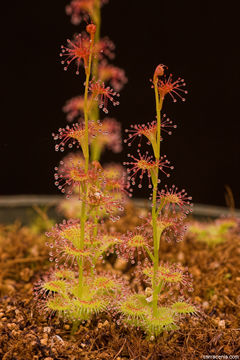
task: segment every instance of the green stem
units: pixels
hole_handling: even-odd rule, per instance
[[[88,143],[89,139],[88,128],[88,95],[89,83],[91,71],[92,57],[94,41],[94,35],[91,35],[91,42],[89,60],[87,66],[85,67],[86,79],[85,83],[84,102],[84,110],[85,130],[85,134],[84,145],[85,151],[83,152],[85,159],[85,173],[89,172],[88,171],[89,165],[89,148]],[[87,217],[86,214],[86,203],[83,198],[81,212],[81,218],[80,222],[81,226],[80,236],[79,249],[82,250],[84,249],[85,222]],[[79,272],[79,282],[78,295],[81,299],[83,288],[83,259],[82,257],[78,260]],[[88,188],[86,183],[83,187],[83,192],[87,197]]]
[[[95,6],[94,15],[95,13],[94,19],[93,19],[96,26],[95,41],[95,43],[98,43],[100,39],[101,25],[101,5],[100,0],[95,0]],[[96,81],[97,79],[98,81],[98,74],[99,58],[97,55],[95,58],[94,56],[92,67],[92,74]],[[97,108],[98,110],[98,105]]]
[[[91,148],[91,159],[92,161],[96,160],[94,161],[99,161],[99,159],[100,159],[103,147],[101,143],[99,142],[98,141],[97,136],[93,141]]]
[[[88,129],[88,92],[90,76],[91,68],[92,51],[91,50],[89,60],[88,69],[86,69],[86,79],[85,84],[84,103],[84,111],[85,129],[85,138],[84,142],[85,142],[86,151],[84,155],[85,157],[85,172],[87,173],[89,165],[89,151],[88,140],[89,142],[88,136],[89,138]]]
[[[158,216],[166,204],[166,201],[163,199],[162,199],[159,206],[158,207],[157,212],[157,216]]]
[[[95,6],[94,15],[95,13],[94,19],[93,19],[96,26],[95,41],[97,44],[100,40],[101,26],[101,4],[100,0],[95,0]],[[97,160],[97,162],[100,158],[102,149],[98,149],[98,145],[97,136],[93,141],[91,145],[91,159],[92,161]],[[99,80],[99,56],[96,55],[93,60],[92,73],[93,77],[95,81]],[[100,113],[99,109],[98,104],[97,102],[94,102],[91,112],[92,119],[96,122],[100,119]]]
[[[93,221],[94,223],[93,236],[94,240],[96,239],[98,230],[97,226],[98,224],[98,209],[96,208],[94,212],[94,217]]]
[[[157,229],[157,225],[156,206],[156,197],[157,189],[154,185],[153,194],[152,214],[153,238],[154,244],[154,251],[153,270],[153,316],[157,316],[157,303],[158,299],[157,286],[157,276],[159,259],[158,258],[158,248]]]
[[[158,215],[157,210],[157,199],[158,179],[159,169],[157,164],[156,171],[152,177],[153,187],[152,210],[152,220],[153,234],[154,250],[153,273],[153,300],[152,304],[153,308],[153,316],[155,317],[157,316],[158,302],[158,292],[157,275],[159,263],[159,242],[157,234],[157,219]],[[161,130],[161,111],[162,107],[163,99],[159,97],[157,82],[157,78],[154,81],[155,98],[156,104],[157,126],[157,148],[155,153],[156,161],[157,163],[160,159],[160,152]]]
[[[71,337],[74,336],[74,335],[77,330],[79,326],[80,322],[79,320],[75,320],[73,323],[73,325],[71,331],[70,337],[71,335]]]
[[[157,288],[158,294],[160,293],[164,285],[164,282],[165,281],[161,280]]]
[[[153,261],[154,261],[154,257],[150,250],[144,245],[143,247],[145,251],[146,249],[146,251],[151,259]]]

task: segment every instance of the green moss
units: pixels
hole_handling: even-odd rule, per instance
[[[230,219],[228,220],[221,221],[217,221],[214,223],[207,223],[203,224],[198,223],[190,226],[189,231],[191,233],[195,236],[198,241],[204,242],[210,246],[215,246],[226,241],[226,236],[230,229],[231,229],[237,226],[236,221]]]

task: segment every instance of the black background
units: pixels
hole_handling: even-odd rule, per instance
[[[110,109],[110,115],[121,121],[123,128],[128,128],[131,123],[143,123],[154,119],[154,96],[149,80],[153,73],[155,66],[161,63],[166,64],[173,75],[184,77],[189,94],[185,103],[172,103],[170,97],[165,101],[164,110],[178,126],[171,137],[166,136],[162,146],[162,151],[175,166],[175,170],[167,183],[174,183],[186,188],[195,202],[221,205],[225,205],[224,192],[224,185],[228,184],[232,189],[237,206],[240,207],[239,186],[239,132],[240,128],[239,115],[239,45],[238,12],[231,2],[222,5],[218,2],[159,1],[113,0],[103,8],[102,35],[108,35],[115,43],[117,48],[115,64],[125,69],[129,82],[121,93],[121,102],[119,107]],[[66,100],[82,92],[82,78],[75,75],[73,70],[64,72],[58,56],[61,45],[79,29],[71,24],[63,9],[68,2],[56,0],[35,2],[26,0],[21,2],[5,1],[1,9],[3,30],[1,64],[2,78],[0,151],[1,171],[1,194],[36,194],[57,193],[53,183],[53,168],[60,159],[60,154],[55,152],[51,133],[67,124],[61,109]],[[124,161],[129,150],[126,145],[124,152],[120,155],[105,153],[103,160]],[[147,192],[135,190],[135,196],[147,196]]]

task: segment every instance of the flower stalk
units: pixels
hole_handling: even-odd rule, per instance
[[[89,56],[88,65],[85,69],[86,80],[85,81],[84,104],[84,110],[85,132],[85,147],[86,151],[83,152],[85,161],[85,173],[87,174],[89,166],[89,149],[88,142],[89,144],[88,121],[88,93],[91,70],[93,52],[94,40],[96,30],[96,26],[92,24],[87,26],[87,30],[90,34],[90,52]],[[80,244],[79,248],[83,251],[84,245],[85,224],[86,220],[86,201],[82,201],[81,215],[80,224],[81,222]],[[81,299],[82,294],[83,284],[83,271],[84,261],[82,256],[78,261],[79,271],[79,287],[78,294]],[[86,198],[88,193],[88,186],[86,182],[84,185],[84,191]]]
[[[98,44],[100,40],[101,26],[101,4],[100,0],[95,0],[95,4],[94,21],[96,25],[95,42],[96,43]],[[93,161],[95,160],[99,160],[101,156],[101,149],[100,151],[98,145],[97,136],[93,141],[91,145],[91,160]],[[93,60],[92,65],[92,77],[96,80],[100,79],[99,78],[99,57],[97,53]],[[91,112],[92,118],[96,123],[99,119],[100,113],[99,108],[97,103],[94,103]]]
[[[95,41],[95,43],[99,43],[100,39],[101,27],[101,4],[100,0],[95,0],[95,10],[94,14],[95,14],[94,18],[94,22],[96,26]],[[92,74],[95,79],[98,80],[99,64],[99,57],[97,54],[96,56],[93,60],[92,69]],[[98,110],[98,108],[96,105],[96,109]]]
[[[154,269],[153,278],[153,300],[152,304],[153,308],[153,316],[157,316],[157,312],[158,294],[159,294],[157,282],[157,275],[159,263],[159,254],[160,240],[157,235],[157,214],[158,216],[157,207],[157,200],[158,180],[159,170],[157,166],[156,173],[152,177],[153,188],[152,207],[152,224],[153,230],[154,252],[154,256],[153,271]],[[153,146],[153,148],[155,157],[158,162],[160,158],[160,152],[161,130],[161,111],[163,103],[163,99],[160,96],[158,90],[158,77],[155,73],[153,83],[154,81],[154,86],[156,106],[157,126],[157,146],[155,150]],[[161,239],[161,234],[160,237]]]

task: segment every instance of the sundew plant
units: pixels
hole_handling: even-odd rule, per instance
[[[36,285],[35,292],[40,308],[51,315],[58,315],[74,323],[73,333],[79,321],[85,321],[101,311],[110,311],[124,294],[123,287],[124,280],[115,275],[98,271],[96,266],[101,259],[113,252],[116,245],[120,240],[117,234],[111,235],[105,230],[104,219],[109,218],[113,221],[117,221],[122,210],[126,191],[126,177],[120,166],[110,166],[102,167],[98,160],[105,147],[116,152],[121,150],[120,126],[115,119],[109,118],[100,119],[99,108],[107,115],[109,102],[115,106],[119,104],[119,91],[127,81],[124,71],[108,63],[114,55],[114,44],[107,38],[100,39],[100,30],[101,18],[100,7],[107,1],[93,0],[74,0],[65,8],[74,24],[84,26],[84,31],[74,35],[72,40],[67,40],[65,45],[61,45],[61,63],[66,71],[72,66],[84,87],[84,94],[75,97],[67,102],[64,107],[68,122],[77,121],[59,130],[52,135],[56,142],[55,150],[62,152],[67,148],[75,148],[79,151],[67,155],[55,169],[55,184],[68,200],[75,195],[80,203],[80,215],[78,219],[68,219],[56,225],[47,233],[50,259],[56,266]]]
[[[156,120],[146,124],[133,125],[130,130],[126,130],[128,137],[126,141],[130,147],[134,140],[140,139],[137,156],[127,154],[130,160],[124,164],[128,166],[128,180],[134,185],[139,177],[139,188],[143,187],[143,176],[146,175],[148,179],[148,186],[152,191],[151,199],[152,205],[152,212],[142,225],[138,227],[135,231],[129,232],[124,236],[120,248],[122,255],[127,258],[133,263],[137,262],[137,268],[136,277],[143,280],[147,286],[144,293],[133,293],[122,302],[120,309],[123,315],[123,322],[142,328],[150,337],[157,337],[162,331],[177,329],[176,321],[183,315],[196,313],[195,306],[186,299],[185,290],[192,291],[191,277],[182,266],[166,263],[160,261],[160,245],[162,239],[180,241],[186,229],[184,222],[185,217],[191,210],[191,199],[184,190],[180,190],[175,186],[160,188],[160,173],[168,177],[173,167],[167,159],[161,152],[161,142],[163,138],[163,133],[171,134],[172,129],[176,127],[172,122],[162,111],[166,95],[170,95],[174,103],[178,97],[184,102],[186,93],[184,80],[180,78],[173,80],[172,75],[165,76],[166,66],[158,65],[153,75],[152,86],[154,90],[156,105]],[[148,152],[141,154],[141,139],[146,138],[147,143],[152,149],[152,155]]]
[[[168,176],[173,167],[160,151],[163,132],[170,133],[176,126],[162,112],[166,95],[170,95],[175,103],[177,97],[183,100],[186,93],[184,80],[165,76],[166,66],[162,65],[157,66],[152,81],[156,103],[156,120],[146,124],[132,126],[128,133],[127,141],[130,146],[136,138],[145,139],[152,149],[152,153],[141,154],[140,146],[136,156],[129,154],[129,161],[124,164],[128,167],[127,174],[120,165],[112,165],[102,166],[99,161],[104,148],[116,152],[121,151],[120,125],[116,120],[108,117],[101,119],[100,109],[103,114],[108,114],[109,105],[117,106],[119,102],[119,92],[127,81],[124,71],[109,63],[114,56],[114,45],[110,39],[100,37],[101,15],[101,6],[108,1],[92,0],[72,0],[65,9],[74,25],[84,27],[84,30],[67,40],[61,47],[60,57],[64,70],[73,69],[84,88],[84,92],[67,101],[63,108],[68,122],[67,126],[53,133],[56,151],[63,152],[68,148],[75,151],[65,156],[55,168],[54,178],[56,186],[69,201],[68,215],[73,213],[71,199],[75,199],[79,205],[78,217],[68,218],[47,232],[50,261],[54,263],[54,268],[35,285],[35,294],[39,308],[53,316],[57,315],[73,323],[73,334],[80,322],[90,319],[93,315],[105,311],[119,318],[128,326],[135,326],[143,329],[150,338],[158,336],[163,330],[173,330],[177,328],[176,322],[182,315],[195,313],[195,306],[186,298],[185,289],[192,291],[191,277],[182,266],[162,262],[160,258],[160,244],[162,239],[181,241],[185,230],[184,218],[191,210],[191,199],[184,190],[179,190],[175,186],[159,189],[160,173]],[[132,190],[130,184],[134,185],[139,177],[139,188],[143,187],[143,177],[146,173],[148,180],[148,186],[151,190],[152,212],[135,230],[122,235],[114,232],[108,233],[106,229],[105,220],[118,221],[127,197]],[[132,265],[137,264],[135,276],[144,286],[145,290],[134,294],[132,285],[126,284],[125,277],[104,271],[104,267],[98,264],[113,252],[129,260]]]

